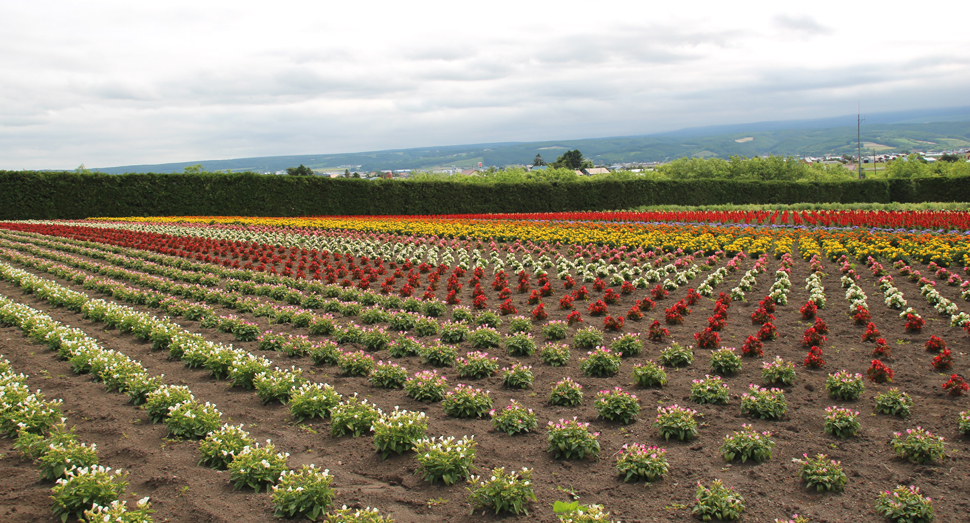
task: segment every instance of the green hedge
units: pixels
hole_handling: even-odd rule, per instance
[[[763,182],[720,180],[587,180],[561,183],[465,184],[443,181],[333,179],[314,177],[268,176],[253,174],[83,174],[64,172],[0,171],[0,219],[71,219],[101,216],[229,215],[264,216],[428,214],[569,211],[625,209],[646,205],[691,205],[823,203],[970,202],[970,177],[875,180],[855,180],[843,182]]]

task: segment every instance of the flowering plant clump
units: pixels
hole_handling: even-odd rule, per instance
[[[275,517],[291,517],[302,516],[314,521],[323,515],[334,501],[335,493],[331,486],[333,479],[328,470],[320,471],[311,464],[302,466],[299,471],[293,470],[283,471],[278,480],[277,484],[272,487],[272,499]]]
[[[591,316],[600,316],[605,315],[608,311],[607,304],[602,300],[598,300],[588,306],[587,311]]]
[[[655,320],[650,326],[648,330],[648,338],[652,341],[662,341],[664,338],[669,337],[669,330],[661,326],[658,320]]]
[[[857,305],[854,311],[853,315],[853,319],[856,325],[866,325],[871,321],[871,316],[867,308],[866,308],[861,305]]]
[[[596,347],[594,350],[587,353],[587,357],[581,358],[580,370],[588,376],[599,377],[605,377],[612,376],[618,373],[621,365],[621,356],[604,347]]]
[[[53,482],[60,478],[65,477],[67,472],[74,467],[90,467],[98,464],[98,457],[96,444],[89,445],[72,439],[56,443],[49,443],[41,455],[37,457],[37,464],[39,468],[40,479]],[[21,432],[22,436],[32,434],[28,432]]]
[[[422,349],[421,356],[424,363],[437,367],[450,367],[455,365],[457,357],[457,351],[454,346],[448,345],[443,345],[439,343],[435,343],[426,346]]]
[[[665,309],[665,322],[670,325],[680,325],[684,323],[684,317],[676,306],[672,306],[672,307]]]
[[[776,339],[778,335],[776,327],[770,322],[765,322],[760,329],[757,334],[757,338],[762,341],[768,341]]]
[[[579,406],[582,402],[582,386],[571,379],[567,377],[553,385],[549,401],[552,405],[565,406]]]
[[[536,350],[536,345],[532,335],[527,333],[509,335],[505,340],[506,350],[509,356],[531,356]]]
[[[127,506],[127,502],[122,500],[115,500],[106,505],[92,504],[90,509],[84,510],[83,519],[79,518],[82,521],[97,522],[101,521],[105,522],[136,523],[151,523],[152,519],[150,514],[154,513],[149,502],[149,498],[145,497],[137,501],[135,507],[131,509]]]
[[[768,385],[779,385],[788,386],[793,385],[796,375],[794,362],[787,362],[777,355],[774,360],[770,362],[763,362],[761,375],[764,382]]]
[[[359,400],[357,394],[331,408],[331,436],[339,437],[349,433],[354,437],[358,437],[370,431],[374,423],[381,415],[381,411],[365,400]]]
[[[602,344],[603,340],[603,333],[594,327],[590,326],[576,332],[573,338],[573,347],[582,350],[590,350]]]
[[[465,323],[458,323],[450,321],[447,321],[441,324],[439,341],[450,344],[458,344],[468,339],[470,334],[469,329]]]
[[[608,315],[604,319],[604,330],[609,331],[621,331],[623,327],[625,322],[624,317],[619,315],[615,317]]]
[[[566,321],[569,326],[573,325],[577,323],[583,322],[582,316],[579,311],[574,310],[567,315]]]
[[[546,343],[543,346],[540,352],[540,359],[545,363],[552,366],[564,366],[570,358],[570,351],[568,346],[564,344]]]
[[[906,459],[911,462],[921,464],[937,461],[941,461],[946,457],[944,449],[944,440],[943,436],[937,436],[918,426],[916,429],[906,429],[905,439],[902,433],[895,432],[891,441],[894,450],[898,456]]]
[[[271,371],[257,374],[254,378],[254,384],[258,397],[265,403],[270,403],[274,401],[278,401],[284,403],[288,400],[294,390],[301,386],[304,382],[302,375],[302,370],[291,366],[289,369],[280,369],[278,367]]]
[[[763,342],[754,336],[752,335],[747,338],[742,346],[742,356],[747,357],[761,357],[764,355],[763,348]]]
[[[864,392],[865,388],[862,379],[862,375],[857,373],[854,375],[844,370],[842,370],[828,376],[825,383],[825,387],[829,394],[836,399],[849,400],[855,400]]]
[[[473,347],[481,349],[496,348],[501,346],[502,337],[495,328],[483,325],[481,325],[469,334],[469,338]]]
[[[819,368],[825,366],[825,361],[823,358],[823,353],[821,348],[817,346],[812,346],[803,362],[804,366],[812,368]]]
[[[502,381],[504,386],[511,389],[524,389],[530,387],[533,382],[532,366],[522,365],[516,362],[510,367],[502,369],[503,373]]]
[[[624,445],[618,453],[616,465],[618,474],[622,477],[624,482],[631,481],[654,481],[668,475],[669,467],[666,457],[666,449],[654,446],[648,447],[642,444],[632,443]]]
[[[247,486],[254,489],[257,493],[265,486],[268,490],[270,485],[275,484],[281,475],[287,468],[288,453],[277,453],[274,447],[268,439],[266,446],[262,447],[258,445],[244,447],[227,466],[230,473],[230,479],[234,484],[234,488],[238,489]]]
[[[673,342],[671,346],[661,351],[661,355],[659,359],[661,365],[673,367],[678,367],[690,365],[693,361],[693,352],[690,346],[685,347]]]
[[[661,387],[667,384],[667,376],[664,367],[658,365],[651,360],[647,360],[644,364],[635,364],[632,373],[632,377],[638,386],[646,388],[649,387]]]
[[[527,318],[520,316],[516,316],[510,320],[509,325],[509,332],[514,334],[527,333],[531,332],[532,328],[532,322]]]
[[[728,462],[738,459],[743,463],[750,459],[757,463],[765,461],[771,458],[775,444],[769,431],[758,432],[753,429],[751,425],[743,424],[741,430],[725,436],[724,441],[720,449],[723,458]]]
[[[438,375],[437,370],[427,370],[418,372],[406,381],[404,386],[406,395],[419,401],[430,402],[441,401],[444,397],[447,384],[447,379],[443,376]]]
[[[391,518],[380,515],[380,511],[376,508],[367,507],[362,509],[352,509],[345,506],[335,510],[331,513],[326,515],[328,523],[394,523]]]
[[[409,336],[400,336],[387,345],[390,357],[398,358],[421,355],[420,354],[423,348],[422,344],[414,338]]]
[[[729,389],[719,376],[715,376],[705,375],[704,379],[692,380],[690,395],[691,401],[702,404],[727,404],[729,400]]]
[[[169,407],[169,415],[165,421],[170,437],[177,439],[200,439],[204,437],[210,432],[218,429],[221,425],[221,414],[215,406],[206,401],[204,405],[192,400]]]
[[[494,510],[496,514],[506,511],[516,514],[528,514],[527,504],[536,499],[531,483],[531,470],[524,467],[519,471],[507,473],[503,467],[492,469],[491,476],[487,479],[473,475],[468,482],[473,486],[468,488],[470,493],[469,501],[474,507],[486,510]]]
[[[423,479],[433,484],[440,480],[446,485],[451,485],[469,476],[477,445],[473,437],[464,436],[459,440],[453,437],[428,438],[422,439],[416,442],[414,448],[420,471],[423,475]]]
[[[943,349],[940,353],[935,356],[931,362],[931,366],[938,371],[943,371],[951,369],[953,364],[952,354],[950,349]]]
[[[489,358],[487,352],[474,351],[476,352],[468,352],[465,357],[460,357],[456,359],[456,364],[459,378],[477,379],[484,378],[495,374],[498,370],[499,366],[496,358]]]
[[[400,409],[396,406],[394,411],[380,417],[374,422],[372,429],[374,433],[373,440],[375,450],[382,453],[382,458],[386,459],[391,453],[402,454],[413,449],[417,441],[425,438],[428,427],[428,420],[424,412],[414,412]]]
[[[369,378],[370,383],[378,388],[397,389],[402,388],[408,377],[407,370],[403,367],[395,363],[388,361],[389,362],[378,361]]]
[[[741,397],[741,410],[742,414],[748,414],[763,419],[780,419],[787,412],[787,406],[783,390],[775,388],[768,389],[759,387],[751,383],[747,393],[743,393]]]
[[[435,336],[440,332],[440,325],[434,318],[424,317],[422,316],[417,319],[414,326],[414,331],[416,335],[420,337]]]
[[[639,334],[635,333],[621,335],[613,340],[610,347],[611,352],[618,354],[622,357],[627,357],[639,355],[643,348],[643,343],[639,338]]]
[[[74,516],[83,521],[85,511],[92,509],[93,505],[108,506],[120,498],[128,484],[127,474],[123,474],[121,470],[112,471],[111,467],[105,467],[97,465],[86,467],[74,468],[66,472],[65,477],[57,480],[57,484],[51,489],[53,504],[52,510],[54,517],[66,521],[70,516]]]
[[[920,332],[925,325],[925,320],[919,315],[914,313],[910,313],[906,315],[905,331],[910,332]]]
[[[700,332],[694,333],[694,337],[697,342],[699,347],[703,349],[719,349],[721,341],[719,333],[709,327]]]
[[[740,371],[742,367],[741,357],[736,354],[734,348],[724,347],[711,353],[710,364],[712,372],[723,375],[727,375],[734,374]]]
[[[815,488],[818,492],[829,491],[842,491],[847,482],[847,477],[843,470],[839,461],[831,460],[824,454],[819,454],[811,459],[807,454],[803,454],[803,459],[795,458],[791,461],[800,465],[799,477],[805,481],[808,488]]]
[[[813,301],[808,301],[800,308],[800,312],[802,316],[802,318],[807,320],[814,318],[817,313],[818,308],[816,303]]]
[[[545,339],[552,341],[561,340],[566,338],[568,330],[568,326],[565,321],[555,320],[545,324],[542,328],[542,333]]]
[[[931,335],[928,341],[924,345],[925,350],[928,352],[938,353],[947,348],[944,340],[935,335]]]
[[[963,411],[959,413],[959,418],[958,429],[960,433],[966,436],[970,434],[970,411]]]
[[[464,384],[458,384],[455,389],[446,393],[442,403],[442,407],[447,415],[459,418],[480,418],[486,415],[492,409],[492,402],[488,391],[471,387]]]
[[[855,436],[860,427],[860,422],[856,419],[860,412],[835,406],[825,408],[827,415],[825,416],[824,427],[825,432],[840,438],[846,438]]]
[[[589,423],[580,422],[574,417],[572,420],[561,419],[557,422],[548,422],[547,438],[548,444],[547,452],[552,452],[555,459],[563,458],[567,459],[591,457],[595,458],[601,449],[598,440],[599,432],[588,432]]]
[[[220,470],[226,470],[235,456],[245,448],[255,445],[255,442],[244,429],[242,425],[234,426],[226,424],[216,430],[211,432],[199,443],[199,452],[201,456],[199,464]]]
[[[725,487],[720,480],[715,479],[709,487],[704,487],[699,481],[695,496],[696,502],[691,514],[697,515],[703,521],[709,521],[713,519],[724,521],[734,521],[740,519],[741,515],[745,508],[743,497],[734,492],[733,488]]]
[[[291,393],[288,403],[291,416],[298,422],[316,417],[323,419],[329,416],[332,408],[336,406],[341,400],[341,395],[335,391],[332,385],[308,382],[303,384]]]
[[[510,436],[522,432],[533,432],[537,427],[537,418],[532,409],[528,409],[513,399],[510,404],[502,409],[494,409],[489,412],[492,419],[492,424],[496,431],[504,432]]]
[[[339,356],[338,365],[342,373],[348,376],[360,376],[367,377],[375,367],[375,362],[373,357],[365,351],[360,350],[355,352],[347,352]]]
[[[894,375],[894,371],[879,360],[875,359],[871,361],[871,365],[866,373],[868,379],[876,383],[882,383],[891,382]]]
[[[952,374],[948,381],[944,383],[942,387],[949,395],[956,396],[960,396],[970,391],[970,384],[967,384],[959,374]]]
[[[922,496],[918,487],[912,486],[898,486],[892,491],[885,491],[878,496],[875,505],[876,511],[895,523],[932,523],[934,518],[931,498]]]
[[[904,392],[900,392],[898,388],[891,388],[890,390],[882,394],[877,395],[875,399],[876,405],[876,413],[900,416],[904,418],[910,414],[913,403],[912,398]]]
[[[628,424],[635,419],[640,409],[638,402],[637,397],[624,391],[618,386],[611,390],[603,390],[597,393],[597,398],[593,404],[598,413],[599,417],[612,421],[619,421],[625,424]]]
[[[654,426],[658,427],[660,433],[667,441],[672,437],[679,440],[686,440],[694,438],[698,433],[698,426],[694,416],[698,413],[692,409],[681,407],[675,404],[669,407],[658,406],[658,414]]]

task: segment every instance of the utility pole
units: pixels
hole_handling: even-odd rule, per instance
[[[861,142],[861,123],[865,120],[861,118],[861,104],[857,106],[858,113],[857,116],[857,142],[858,152],[857,163],[858,179],[864,179],[864,174],[862,170]]]

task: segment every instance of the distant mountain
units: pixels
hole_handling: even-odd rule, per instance
[[[502,166],[531,164],[537,153],[550,162],[568,149],[578,149],[596,164],[663,162],[687,156],[728,158],[733,155],[750,157],[767,154],[805,156],[853,154],[857,149],[856,114],[838,117],[699,127],[649,135],[540,142],[511,142],[433,147],[338,154],[319,154],[194,161],[147,165],[134,165],[95,169],[101,172],[116,174],[128,172],[180,172],[189,166],[200,164],[210,171],[220,170],[274,172],[302,164],[319,171],[363,171],[409,169],[425,170],[452,167]],[[864,115],[862,138],[864,150],[880,152],[970,148],[970,106],[957,108],[890,112]]]

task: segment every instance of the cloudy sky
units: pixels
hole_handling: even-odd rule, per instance
[[[747,2],[702,1],[656,2],[578,1],[400,2],[178,1],[30,1],[0,2],[0,169],[95,167],[259,156],[344,152],[469,143],[566,139],[653,133],[695,126],[855,114],[857,101],[869,112],[967,105],[970,100],[970,3],[928,1],[899,8],[862,2]]]

